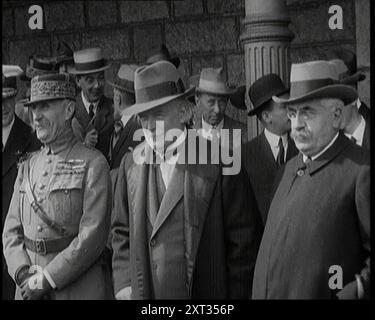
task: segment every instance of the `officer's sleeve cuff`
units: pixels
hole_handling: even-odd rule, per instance
[[[355,277],[356,277],[357,287],[357,295],[358,299],[363,299],[364,295],[364,290],[361,278],[360,276],[356,274]]]
[[[49,284],[50,284],[53,289],[57,289],[55,288],[57,287],[55,283],[46,269],[45,270],[44,268],[43,273]]]

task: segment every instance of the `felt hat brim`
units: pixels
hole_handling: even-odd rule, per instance
[[[179,98],[184,97],[190,94],[194,89],[195,88],[191,88],[182,93],[168,96],[158,99],[147,102],[141,103],[137,103],[127,108],[123,111],[123,115],[129,115],[129,116],[143,112],[154,108],[176,99]]]
[[[273,98],[274,96],[277,97],[285,95],[287,93],[289,93],[289,89],[287,89],[277,93],[277,95],[274,95],[270,97],[271,98],[265,100],[260,104],[256,107],[252,109],[248,112],[248,116],[253,116],[257,114],[258,112],[262,110],[265,105],[265,103],[271,100],[271,99],[275,101],[276,102]]]
[[[271,98],[277,103],[284,104],[288,104],[306,101],[307,100],[323,98],[336,98],[341,99],[344,103],[346,105],[351,103],[358,99],[358,95],[355,89],[350,86],[346,85],[340,85],[334,84],[336,85],[329,85],[312,91],[307,94],[297,97],[286,99],[281,98],[274,96]]]
[[[109,85],[114,88],[134,94],[135,92],[136,91],[132,90],[129,88],[124,87],[113,82],[109,81],[107,81],[108,85]]]
[[[228,96],[236,92],[236,89],[231,89],[229,88],[225,90],[217,90],[204,88],[200,88],[198,85],[195,89],[196,92],[211,94],[218,95],[223,95]]]

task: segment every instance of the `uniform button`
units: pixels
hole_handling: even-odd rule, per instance
[[[43,230],[42,226],[38,225],[37,227],[37,231],[40,232]]]
[[[41,203],[41,201],[42,203],[44,199],[40,197],[36,200]]]
[[[152,242],[150,243],[152,247],[155,246],[156,242],[154,239],[150,241]]]
[[[44,171],[42,174],[42,176],[47,176],[48,175],[48,171]]]
[[[40,184],[39,187],[42,191],[45,187],[45,184]]]
[[[69,193],[68,189],[66,189],[64,190],[65,194],[68,194]]]
[[[49,158],[45,161],[49,164],[53,161],[51,160],[53,159]]]
[[[300,176],[300,177],[304,175],[304,170],[301,169],[297,171],[297,175]]]

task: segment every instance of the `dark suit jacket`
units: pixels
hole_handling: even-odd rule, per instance
[[[120,167],[121,160],[124,155],[129,149],[129,148],[134,149],[141,141],[133,141],[133,135],[136,130],[142,128],[136,116],[132,116],[128,121],[125,126],[122,130],[118,140],[116,143],[114,148],[112,147],[113,135],[111,135],[109,156],[108,157],[111,170]]]
[[[270,146],[263,131],[262,133],[247,143],[243,145],[242,152],[243,165],[244,165],[247,172],[256,197],[258,206],[262,216],[263,223],[265,224],[266,222],[268,210],[273,196],[272,190],[275,190],[274,182],[279,168],[275,160]],[[295,146],[294,141],[289,137],[286,157],[286,161],[288,161],[293,157],[298,154],[298,150]]]
[[[286,164],[283,176],[271,204],[256,264],[253,287],[253,298],[262,299],[329,299],[334,297],[337,292],[329,288],[329,279],[334,275],[329,273],[330,267],[336,265],[342,268],[343,288],[338,295],[356,299],[357,292],[354,274],[361,274],[366,294],[369,295],[370,271],[370,163],[369,152],[350,142],[350,140],[341,134],[330,148],[317,159],[305,165],[301,153]]]
[[[371,114],[370,110],[366,104],[365,103],[361,101],[361,105],[358,111],[362,115],[366,122],[366,124],[364,134],[362,147],[366,149],[366,150],[370,150],[370,137],[371,127],[370,114]]]
[[[221,165],[201,164],[181,164],[177,163],[167,190],[165,194],[155,221],[151,239],[157,239],[157,243],[162,243],[169,235],[165,222],[174,212],[176,206],[183,206],[184,218],[184,231],[187,287],[191,298],[248,298],[251,290],[252,273],[262,229],[261,223],[254,196],[244,170],[236,175],[221,175]],[[142,143],[131,153],[126,153],[120,165],[115,194],[115,202],[112,225],[113,271],[115,293],[126,287],[132,286],[132,299],[149,299],[152,295],[152,279],[150,279],[149,245],[147,241],[147,214],[145,209],[149,164],[135,164],[133,156],[137,159],[150,151],[146,144]],[[161,263],[157,270],[168,275],[169,281],[176,281],[169,277],[169,266]],[[157,251],[155,253],[154,261],[158,261]]]
[[[27,125],[15,115],[15,120],[2,154],[2,182],[3,186],[2,191],[2,222],[1,231],[3,231],[3,227],[13,193],[14,185],[18,170],[17,163],[20,157],[26,153],[37,150],[41,145],[32,132],[30,127]],[[3,299],[14,299],[14,284],[7,272],[5,262],[3,259]]]
[[[98,131],[98,142],[95,148],[102,152],[103,155],[107,157],[109,150],[111,135],[114,129],[113,106],[113,102],[110,98],[103,96],[100,101],[97,107],[96,114],[91,122],[87,111],[83,103],[81,93],[77,94],[76,104],[75,119],[77,119],[80,126],[78,129],[75,125],[74,120],[72,125],[73,131],[79,140],[83,141],[84,137],[86,136],[87,132],[94,128]]]

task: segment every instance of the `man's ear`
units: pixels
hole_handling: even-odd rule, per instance
[[[65,110],[65,120],[69,120],[73,118],[75,111],[75,102],[71,100],[69,100],[66,105]]]
[[[338,104],[335,107],[334,105],[333,116],[333,124],[334,128],[339,129],[340,129],[342,122],[343,112],[342,108],[348,107],[350,106],[342,106]]]
[[[77,87],[81,88],[80,83],[81,76],[80,75],[76,75],[75,78],[76,83]]]
[[[270,124],[271,119],[270,114],[267,110],[263,110],[262,112],[261,110],[261,118],[264,122],[268,124],[269,122]]]

